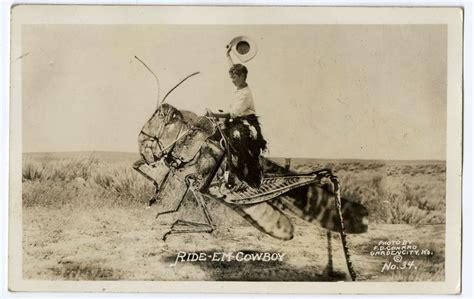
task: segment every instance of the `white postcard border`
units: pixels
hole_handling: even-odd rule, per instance
[[[459,22],[463,10],[457,8],[363,8],[333,7],[318,8],[314,7],[189,7],[175,6],[171,7],[127,6],[67,6],[36,5],[13,7],[11,58],[10,147],[10,191],[9,234],[10,238],[9,259],[9,289],[19,291],[66,291],[127,292],[151,292],[272,293],[296,293],[347,294],[351,293],[394,294],[422,293],[429,294],[456,293],[460,291],[461,239],[461,200],[462,114],[462,22]],[[363,24],[448,24],[448,71],[447,150],[446,227],[446,282],[411,282],[407,283],[393,282],[388,283],[356,282],[333,283],[317,282],[182,282],[96,281],[92,282],[48,281],[26,280],[22,279],[21,238],[22,234],[21,199],[21,58],[21,26],[26,24],[157,24],[157,20],[164,24]],[[218,10],[220,17],[206,18],[210,14],[215,17]]]

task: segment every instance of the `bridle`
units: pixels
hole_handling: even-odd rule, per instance
[[[186,128],[184,121],[182,126],[180,126],[176,133],[174,137],[174,141],[169,144],[165,145],[162,142],[162,137],[165,131],[166,126],[170,125],[176,117],[178,115],[176,110],[170,107],[166,112],[162,112],[163,105],[160,105],[150,119],[151,120],[158,116],[158,121],[162,122],[162,125],[160,125],[160,129],[154,134],[149,132],[146,132],[144,128],[139,132],[147,137],[154,139],[157,143],[160,151],[160,155],[164,154],[167,150],[171,149],[174,144],[180,139],[186,135],[189,129],[182,133],[185,126]],[[181,118],[177,120],[182,120]]]

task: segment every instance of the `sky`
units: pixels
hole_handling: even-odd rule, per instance
[[[447,31],[444,25],[135,25],[24,25],[22,31],[22,133],[23,152],[105,151],[138,152],[137,141],[138,132],[156,108],[157,88],[154,78],[133,56],[139,56],[159,77],[162,96],[185,76],[196,71],[201,73],[185,82],[168,97],[167,102],[176,107],[202,114],[206,108],[225,109],[230,105],[235,88],[228,76],[225,46],[232,38],[241,35],[250,36],[258,46],[257,55],[245,65],[249,68],[248,83],[252,91],[256,108],[269,149],[268,156],[343,159],[446,160],[446,139]]]

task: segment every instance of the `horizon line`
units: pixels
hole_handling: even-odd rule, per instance
[[[326,160],[351,160],[374,161],[424,161],[426,162],[431,161],[442,162],[446,162],[446,159],[442,160],[443,159],[404,159],[382,158],[324,158],[302,157],[296,157],[274,156],[266,156],[269,158],[278,158],[283,159],[287,158],[292,159],[303,159]],[[104,153],[127,154],[132,154],[139,155],[139,152],[116,151],[94,150],[92,151],[53,151],[45,152],[41,151],[35,152],[24,152],[21,154],[59,154],[64,153],[62,154],[73,153]]]

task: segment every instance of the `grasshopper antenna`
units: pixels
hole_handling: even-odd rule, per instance
[[[150,71],[154,78],[155,78],[157,86],[157,107],[159,107],[161,105],[160,100],[160,86],[158,77],[155,74],[151,69],[151,68],[146,65],[140,58],[135,55],[134,58],[136,59],[144,65],[146,69]]]
[[[195,72],[189,75],[180,81],[180,82],[167,92],[160,104],[160,105],[164,103],[169,94],[173,91],[180,85],[185,81],[191,77],[200,73],[199,71],[197,72]]]

